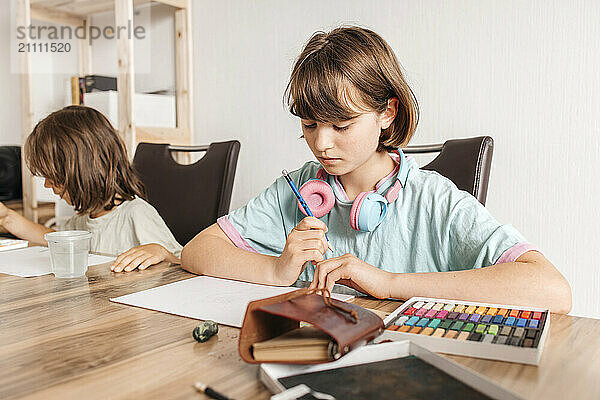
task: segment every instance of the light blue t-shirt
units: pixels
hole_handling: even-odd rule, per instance
[[[384,221],[372,232],[361,232],[351,228],[349,218],[352,205],[337,177],[327,175],[327,181],[332,188],[336,197],[335,205],[328,214],[320,218],[328,227],[328,236],[334,253],[326,252],[325,257],[330,258],[349,253],[378,268],[395,273],[412,272],[431,272],[463,270],[489,266],[499,262],[512,261],[531,248],[520,233],[511,225],[502,225],[470,194],[457,188],[452,181],[433,171],[421,170],[414,159],[408,158],[406,163],[405,182],[396,201],[390,204]],[[263,254],[280,256],[283,250],[289,233],[305,216],[299,209],[294,195],[285,178],[281,177],[245,206],[218,220],[219,225],[237,247]],[[297,187],[314,178],[321,166],[316,162],[307,162],[299,169],[289,174]],[[396,180],[398,166],[395,171],[378,183],[377,192],[384,195]],[[315,266],[309,265],[300,276],[299,280],[312,281]]]

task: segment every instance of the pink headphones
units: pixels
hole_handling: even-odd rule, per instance
[[[399,149],[395,151],[399,157],[399,170],[395,182],[387,192],[385,196],[376,192],[376,190],[360,193],[353,202],[350,214],[350,226],[355,230],[366,232],[372,232],[384,219],[387,212],[387,206],[397,200],[400,190],[406,182],[408,172],[405,165],[406,161],[405,156],[402,151]],[[299,190],[315,217],[319,218],[329,213],[335,204],[335,196],[331,187],[325,180],[327,175],[326,171],[321,167],[316,174],[316,179],[311,179],[302,185]],[[298,201],[298,206],[303,213],[307,215],[300,203]]]

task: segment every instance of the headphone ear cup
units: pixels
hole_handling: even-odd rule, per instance
[[[376,229],[379,224],[383,221],[387,212],[387,200],[381,194],[369,192],[363,192],[354,201],[350,216],[350,224],[353,229],[365,232],[371,232]]]
[[[315,217],[319,218],[327,214],[332,209],[335,204],[335,196],[332,189],[327,182],[319,179],[311,179],[301,186],[299,191],[302,196]],[[299,201],[297,201],[300,211],[305,215],[307,215],[304,209],[301,205]]]

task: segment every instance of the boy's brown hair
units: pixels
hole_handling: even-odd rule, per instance
[[[109,210],[116,206],[119,201],[131,200],[136,196],[145,198],[145,190],[141,181],[136,175],[128,159],[124,143],[106,117],[93,108],[82,106],[68,106],[51,114],[38,123],[26,140],[24,151],[26,163],[33,174],[45,177],[55,186],[62,189],[62,194],[67,193],[77,213],[88,213],[98,211],[102,209]]]
[[[337,28],[328,33],[324,32],[316,32],[310,39],[295,63],[285,95],[291,113],[301,118],[321,122],[331,122],[347,120],[358,115],[362,112],[374,112],[381,113],[385,111],[391,98],[398,98],[399,102],[397,115],[391,125],[380,134],[378,151],[390,151],[406,145],[410,140],[416,129],[419,117],[419,107],[415,96],[405,80],[395,54],[387,43],[377,34],[365,28],[352,26]]]

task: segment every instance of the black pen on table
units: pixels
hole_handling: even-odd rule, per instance
[[[295,185],[289,176],[287,171],[284,169],[283,171],[282,169],[282,174],[291,188],[299,202],[302,206],[308,216],[314,217],[314,216],[304,199]],[[328,248],[333,254],[333,249],[331,248],[327,234],[325,234],[328,244]]]
[[[205,384],[204,384],[200,382],[195,382],[194,386],[197,391],[205,394],[209,397],[213,399],[220,400],[232,400],[232,399],[216,391]]]

